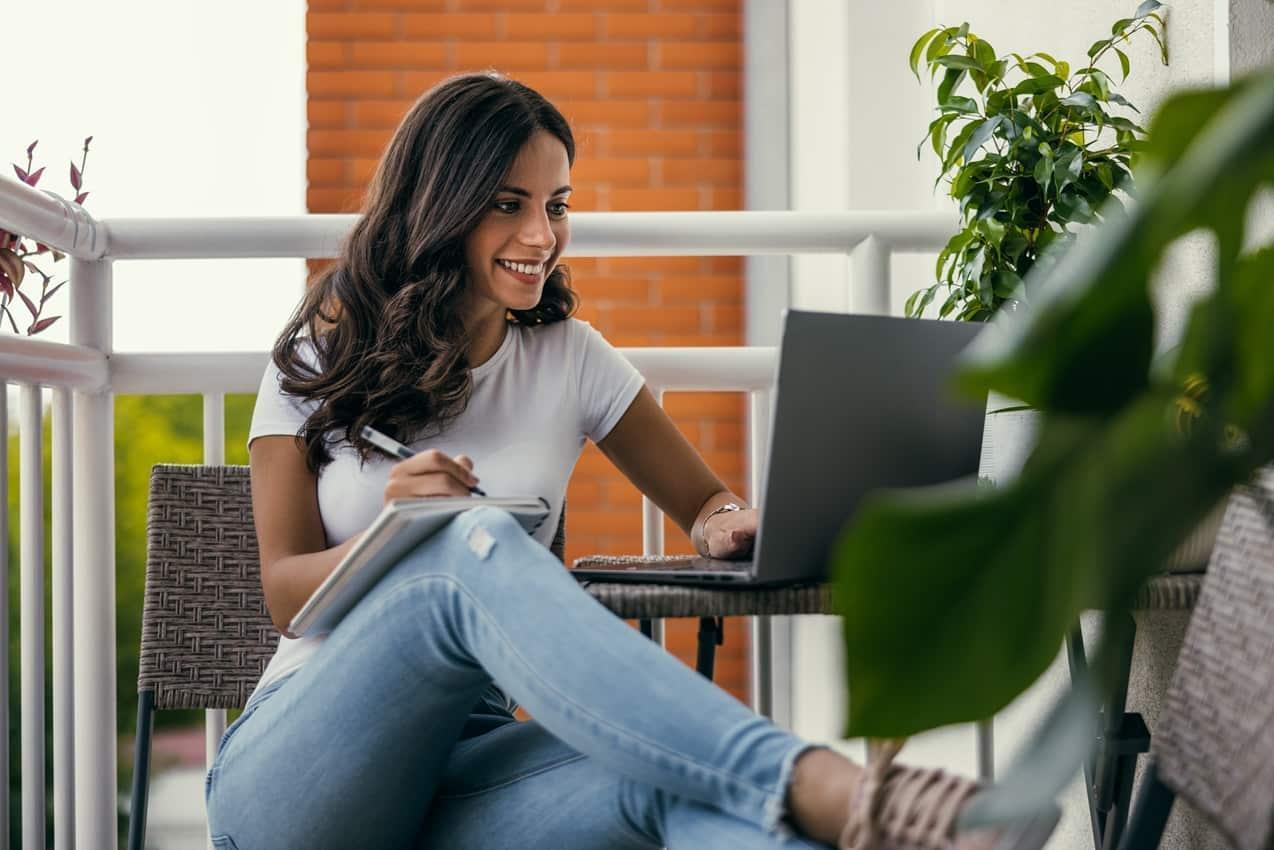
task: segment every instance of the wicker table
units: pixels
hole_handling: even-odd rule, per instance
[[[665,584],[642,584],[590,580],[582,582],[586,591],[619,617],[647,621],[660,618],[699,617],[700,621],[697,670],[712,679],[715,647],[721,643],[723,634],[720,619],[726,616],[766,616],[834,613],[830,585],[810,585],[749,588],[705,587]],[[1194,607],[1202,582],[1202,573],[1159,576],[1148,582],[1140,591],[1134,606],[1136,610],[1186,610]],[[639,556],[609,557],[591,556],[574,560],[573,568],[611,566],[618,562],[637,566],[657,564],[677,558],[673,556]],[[648,626],[642,630],[650,634]]]

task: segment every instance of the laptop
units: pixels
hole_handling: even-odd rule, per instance
[[[759,513],[759,526],[751,561],[684,557],[653,564],[593,561],[571,571],[582,581],[660,583],[745,587],[818,583],[827,579],[829,550],[863,498],[873,490],[938,484],[978,473],[986,401],[955,396],[950,380],[957,357],[984,326],[974,323],[788,310],[785,315],[774,400],[775,408]]]

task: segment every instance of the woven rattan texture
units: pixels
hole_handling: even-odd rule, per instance
[[[152,469],[148,508],[147,570],[140,657],[139,690],[154,689],[156,708],[227,708],[242,707],[277,645],[278,635],[266,610],[260,584],[257,542],[253,522],[248,467],[236,466],[157,465]]]
[[[1274,470],[1263,472],[1253,488],[1239,488],[1230,500],[1198,603],[1187,632],[1155,735],[1155,754],[1163,780],[1207,816],[1239,850],[1265,850],[1274,846],[1274,511]]]

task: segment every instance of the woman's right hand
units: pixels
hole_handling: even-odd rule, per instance
[[[468,456],[460,454],[453,459],[437,449],[428,449],[395,464],[391,468],[384,492],[383,503],[387,505],[392,499],[430,497],[469,496],[471,487],[477,485],[479,479],[472,474],[473,462]]]

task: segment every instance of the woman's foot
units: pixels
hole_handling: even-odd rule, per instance
[[[936,769],[906,767],[892,764],[902,742],[873,742],[866,769],[828,749],[811,749],[798,758],[787,798],[794,824],[807,836],[842,850],[1039,850],[1050,835],[1060,813],[1056,808],[1029,820],[1001,828],[958,832],[956,824],[959,815],[981,787],[977,782]]]

